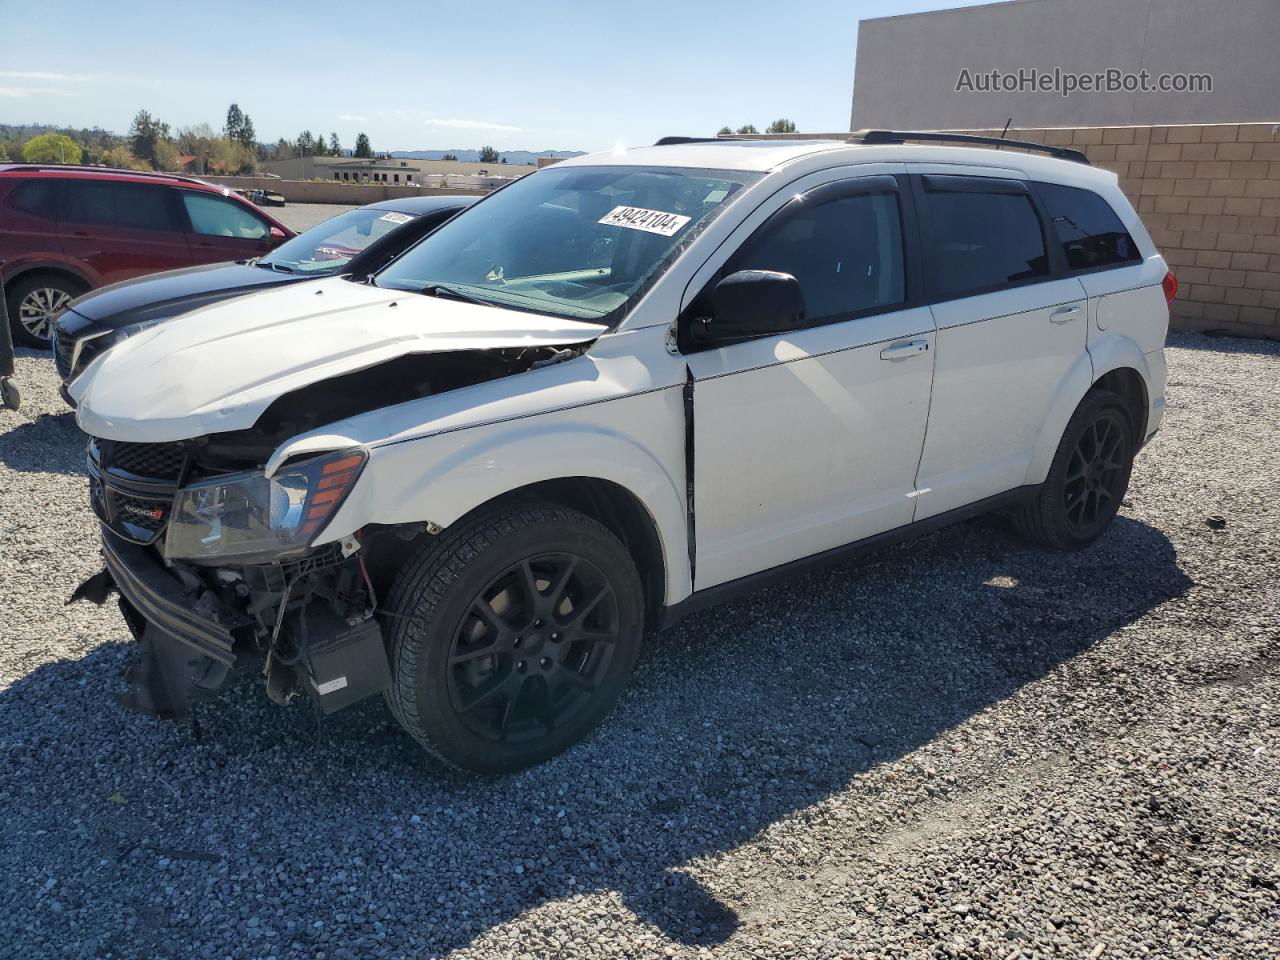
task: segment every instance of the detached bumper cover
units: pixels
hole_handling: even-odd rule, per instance
[[[207,594],[188,589],[168,571],[149,549],[128,542],[108,530],[102,529],[102,550],[108,572],[121,594],[146,620],[196,652],[231,667],[235,663],[234,639],[230,628],[219,621]]]

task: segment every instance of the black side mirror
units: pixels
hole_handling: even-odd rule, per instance
[[[711,316],[694,320],[691,331],[694,342],[704,346],[717,346],[787,332],[803,327],[805,315],[804,299],[798,280],[790,274],[765,270],[742,270],[726,276],[717,283],[710,296]]]

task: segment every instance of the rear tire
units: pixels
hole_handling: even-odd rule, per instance
[[[14,344],[38,348],[50,348],[53,334],[53,319],[60,310],[86,290],[85,286],[77,280],[62,274],[43,272],[24,276],[8,284],[6,303]]]
[[[389,649],[394,681],[385,698],[396,719],[425,749],[452,766],[483,774],[507,773],[542,762],[584,738],[613,708],[635,665],[642,638],[644,608],[641,581],[627,549],[610,531],[589,517],[568,508],[535,502],[484,511],[437,536],[429,537],[398,575],[388,597]]]
[[[1121,397],[1109,391],[1097,390],[1086,395],[1068,423],[1045,480],[1032,500],[1012,515],[1016,528],[1026,537],[1054,550],[1078,550],[1092,544],[1113,520],[1127,489],[1136,450],[1134,423]]]

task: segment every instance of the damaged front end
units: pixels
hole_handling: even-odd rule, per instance
[[[259,667],[270,699],[281,704],[300,694],[310,695],[324,712],[332,712],[385,689],[392,680],[377,611],[377,596],[424,527],[365,527],[352,536],[316,546],[315,541],[356,484],[369,461],[368,449],[353,447],[288,458],[269,473],[263,468],[275,451],[292,438],[344,417],[528,370],[579,354],[582,348],[540,347],[413,355],[302,387],[275,400],[249,429],[172,442],[140,443],[94,438],[87,449],[91,504],[102,525],[103,571],[81,584],[70,599],[102,603],[117,592],[121,611],[140,648],[128,673],[129,691],[121,700],[132,709],[168,718],[188,716],[193,703],[222,691],[238,668]]]

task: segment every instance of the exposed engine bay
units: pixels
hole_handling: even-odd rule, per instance
[[[102,603],[115,591],[127,624],[140,645],[140,655],[130,670],[126,707],[171,719],[188,715],[194,702],[223,690],[235,669],[259,665],[269,698],[282,704],[301,694],[310,695],[324,712],[331,712],[385,689],[391,678],[377,605],[417,539],[428,534],[428,525],[367,526],[350,537],[312,549],[309,544],[341,501],[315,505],[333,494],[348,475],[353,484],[365,454],[335,453],[292,460],[287,469],[315,472],[320,482],[295,504],[307,541],[285,555],[228,559],[174,550],[176,524],[206,510],[224,507],[235,482],[267,483],[260,471],[274,451],[291,438],[343,418],[523,372],[580,355],[588,344],[413,354],[305,386],[273,401],[252,428],[167,443],[136,443],[92,438],[87,449],[91,504],[102,525],[105,569],[79,586],[71,599]],[[211,522],[224,534],[237,524],[234,515]],[[192,491],[218,491],[217,497],[204,492],[193,502]],[[278,515],[274,499],[268,512]]]

